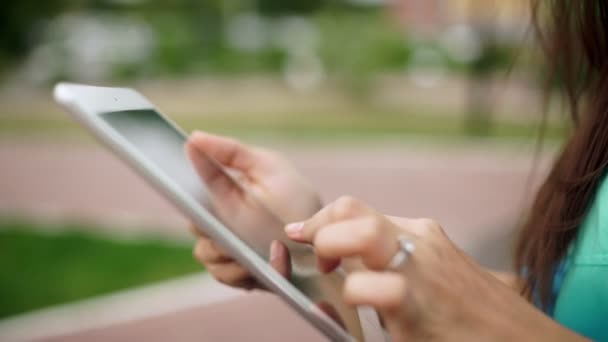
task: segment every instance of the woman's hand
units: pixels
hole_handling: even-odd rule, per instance
[[[211,165],[205,156],[211,157],[228,169],[236,172],[241,183],[279,217],[286,221],[301,220],[310,216],[320,209],[321,205],[319,196],[306,179],[297,172],[288,161],[275,153],[258,147],[248,146],[229,138],[196,132],[190,136],[186,145],[187,152],[195,167],[213,194],[214,200],[219,202],[216,209],[223,222],[235,227],[249,227],[253,230],[265,223],[260,223],[259,210],[247,210],[248,202],[244,192]],[[217,280],[228,285],[246,288],[260,287],[248,271],[240,265],[229,255],[194,226],[193,231],[198,238],[194,251],[195,256]],[[270,247],[270,262],[280,273],[286,276],[289,274],[289,257],[287,248],[275,240]]]
[[[344,299],[348,304],[373,306],[381,315],[386,327],[395,341],[447,340],[468,341],[514,341],[518,340],[543,341],[575,341],[581,338],[548,318],[468,257],[447,238],[439,224],[429,219],[390,219],[352,198],[344,197],[327,206],[307,221],[291,224],[286,227],[286,232],[292,240],[313,244],[319,260],[320,271],[329,272],[338,266],[343,258],[358,257],[369,270],[354,272],[347,276],[343,293]],[[407,239],[415,246],[408,259],[397,269],[387,270],[387,266],[400,250],[399,237]]]

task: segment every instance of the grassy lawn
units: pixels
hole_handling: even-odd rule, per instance
[[[91,230],[75,224],[58,227],[44,227],[27,221],[10,219],[0,219],[0,302],[0,318],[47,306],[76,300],[117,290],[162,280],[202,270],[200,266],[191,257],[191,246],[158,239],[123,240],[82,232]]]
[[[360,112],[342,113],[328,113],[314,112],[290,113],[283,116],[278,115],[268,118],[264,118],[236,113],[222,116],[186,115],[175,117],[175,121],[187,131],[198,129],[239,137],[269,137],[293,140],[331,142],[401,136],[420,136],[431,137],[439,141],[468,138],[461,116],[455,115],[432,113],[426,116],[422,113],[410,114],[398,112],[374,112],[362,110]],[[0,116],[0,136],[38,136],[63,137],[82,137],[86,132],[63,113],[51,116]],[[492,138],[534,139],[538,136],[539,122],[512,122],[496,121],[485,137]],[[551,140],[559,140],[564,134],[564,125],[551,123],[547,128],[545,137]]]

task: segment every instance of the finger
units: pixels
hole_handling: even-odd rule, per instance
[[[207,265],[207,270],[220,282],[232,286],[238,286],[249,281],[252,277],[249,271],[236,262],[231,262],[229,263],[224,263],[220,264],[212,263]]]
[[[212,193],[225,199],[232,194],[238,194],[241,189],[222,167],[218,163],[218,162],[212,159],[195,144],[189,142],[185,145],[186,152],[194,167],[199,176],[209,188]]]
[[[390,261],[399,249],[399,245],[396,233],[397,228],[389,221],[382,216],[375,215],[340,222],[328,225],[318,230],[314,238],[313,244],[315,248],[315,253],[321,258],[328,260],[333,260],[348,257],[353,257],[358,256],[368,268],[379,270],[386,268]]]
[[[204,264],[211,263],[222,263],[233,262],[234,260],[210,239],[203,238],[199,238],[195,246],[194,251],[194,255],[197,260]]]
[[[256,164],[256,159],[253,150],[247,146],[233,139],[225,137],[213,135],[204,132],[196,131],[189,138],[187,144],[196,148],[216,160],[221,164],[241,171],[246,172]]]
[[[278,241],[274,240],[271,244],[270,249],[270,263],[273,268],[284,277],[288,279],[291,275],[291,263],[289,251],[285,245]]]
[[[359,201],[349,196],[344,196],[323,208],[310,219],[306,221],[293,223],[289,224],[285,227],[285,231],[289,238],[296,241],[312,243],[314,237],[317,231],[323,226],[331,224],[335,222],[352,218],[374,211]]]
[[[373,307],[382,312],[395,313],[403,309],[406,304],[407,292],[407,286],[406,279],[402,276],[396,273],[388,272],[366,272],[356,272],[352,273],[346,278],[343,293],[344,299],[347,304],[355,306],[364,305]]]

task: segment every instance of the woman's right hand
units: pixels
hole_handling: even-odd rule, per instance
[[[309,218],[321,208],[321,202],[317,193],[304,177],[298,173],[288,161],[276,153],[261,148],[245,145],[233,139],[195,131],[189,138],[186,145],[187,152],[200,176],[217,196],[222,198],[223,206],[233,207],[239,215],[227,215],[223,219],[233,226],[247,225],[256,219],[249,210],[237,210],[246,204],[246,200],[239,195],[241,190],[235,189],[232,183],[220,178],[201,156],[201,153],[213,158],[225,167],[241,172],[240,181],[260,200],[283,220],[289,222],[301,220]],[[227,285],[249,289],[261,287],[249,272],[213,241],[202,233],[197,227],[193,226],[192,230],[198,238],[194,250],[194,255],[217,280]],[[283,244],[274,240],[269,251],[271,265],[280,273],[288,278],[290,271],[289,252]]]

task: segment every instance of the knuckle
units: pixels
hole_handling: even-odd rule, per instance
[[[351,216],[356,213],[357,209],[359,208],[359,204],[358,200],[351,196],[342,196],[336,200],[333,206],[333,211],[334,217],[339,218],[346,218]]]
[[[421,218],[420,220],[419,218],[419,223],[424,227],[426,231],[433,233],[439,233],[443,232],[443,230],[440,224],[435,220],[427,218]]]

